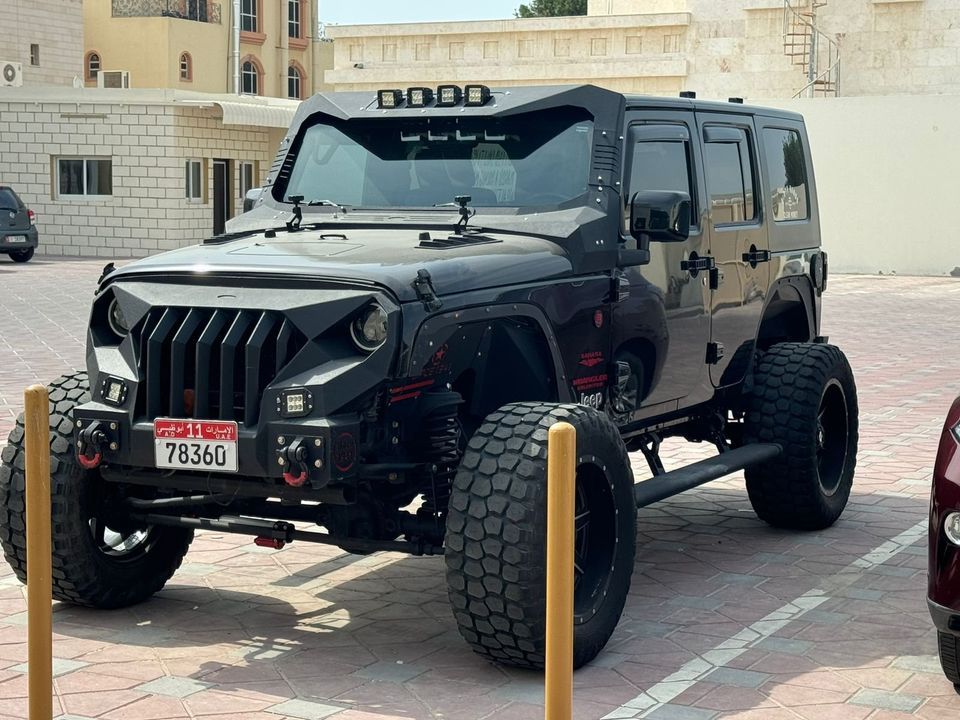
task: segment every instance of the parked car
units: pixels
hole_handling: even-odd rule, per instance
[[[7,254],[16,262],[27,262],[33,257],[35,250],[39,243],[39,237],[36,225],[36,214],[26,206],[11,187],[0,185],[0,253]]]
[[[813,164],[801,115],[728,102],[626,96],[591,86],[510,89],[448,86],[318,95],[302,105],[255,209],[232,220],[231,234],[105,272],[92,303],[86,367],[53,383],[54,595],[60,600],[101,608],[134,604],[160,589],[181,563],[197,528],[245,534],[274,549],[292,541],[333,544],[356,554],[381,550],[444,555],[450,603],[462,636],[480,654],[504,664],[538,668],[544,663],[546,430],[561,419],[577,426],[575,665],[580,667],[602,650],[620,618],[635,565],[636,509],[745,468],[748,495],[758,516],[775,527],[817,531],[838,521],[852,489],[858,437],[857,387],[845,355],[818,332],[828,267],[821,245]],[[20,425],[11,435],[0,469],[0,544],[18,577],[25,578],[23,435]],[[713,444],[718,456],[666,473],[657,449],[668,435]],[[643,451],[653,476],[635,484],[628,451]],[[323,526],[325,533],[299,529],[294,522]]]
[[[960,398],[956,398],[950,410],[941,436],[934,472],[930,511],[928,539],[929,543],[928,606],[938,633],[938,652],[943,672],[960,693]]]

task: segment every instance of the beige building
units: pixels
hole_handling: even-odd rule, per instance
[[[105,85],[109,87],[164,88],[213,93],[233,93],[302,99],[326,87],[323,83],[324,72],[333,65],[333,44],[319,37],[314,0],[166,0],[83,0],[84,30],[84,76],[87,86]]]
[[[287,100],[202,94],[183,91],[34,88],[0,90],[0,182],[12,184],[27,205],[37,213],[42,254],[117,257],[141,256],[193,244],[224,230],[225,221],[241,212],[243,192],[262,183],[298,104]]]
[[[71,85],[82,76],[82,0],[0,0],[0,71],[4,71],[0,77],[0,96],[7,85]]]
[[[518,19],[456,23],[431,23],[327,27],[327,34],[335,40],[334,68],[325,77],[338,90],[367,89],[453,82],[484,82],[493,86],[589,82],[624,92],[672,95],[682,90],[696,90],[701,97],[725,98],[730,96],[788,98],[798,95],[886,95],[960,92],[960,2],[953,0],[640,0],[590,0],[587,17]]]

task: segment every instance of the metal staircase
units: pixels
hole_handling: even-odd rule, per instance
[[[826,4],[826,0],[784,0],[783,33],[784,52],[794,65],[804,69],[807,79],[806,83],[792,97],[837,97],[840,93],[840,73],[841,65],[840,48],[837,42],[817,27],[817,10]]]

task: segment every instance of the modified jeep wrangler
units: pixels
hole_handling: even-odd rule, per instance
[[[382,550],[444,556],[450,603],[461,634],[478,653],[502,663],[536,668],[544,663],[546,443],[548,427],[563,419],[577,429],[575,597],[575,665],[582,666],[603,648],[620,618],[634,568],[636,509],[741,469],[756,514],[774,526],[808,530],[828,527],[840,517],[851,491],[858,436],[856,388],[847,359],[819,333],[821,296],[827,284],[827,259],[820,246],[817,197],[807,136],[801,116],[742,104],[627,96],[590,86],[504,89],[450,85],[314,96],[299,108],[255,208],[201,244],[105,271],[93,300],[85,369],[50,386],[54,593],[59,600],[101,608],[122,607],[151,597],[178,569],[196,530],[248,534],[268,548],[308,540],[363,554]],[[0,472],[0,538],[7,561],[25,579],[24,449],[22,420],[10,435]],[[662,439],[675,436],[716,446],[716,457],[667,472],[658,451]],[[642,452],[651,476],[635,483],[628,452]]]

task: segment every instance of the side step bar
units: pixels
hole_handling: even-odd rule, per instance
[[[746,445],[672,471],[661,474],[636,484],[634,490],[637,507],[645,507],[659,501],[754,465],[776,458],[783,452],[779,444],[756,444]]]

